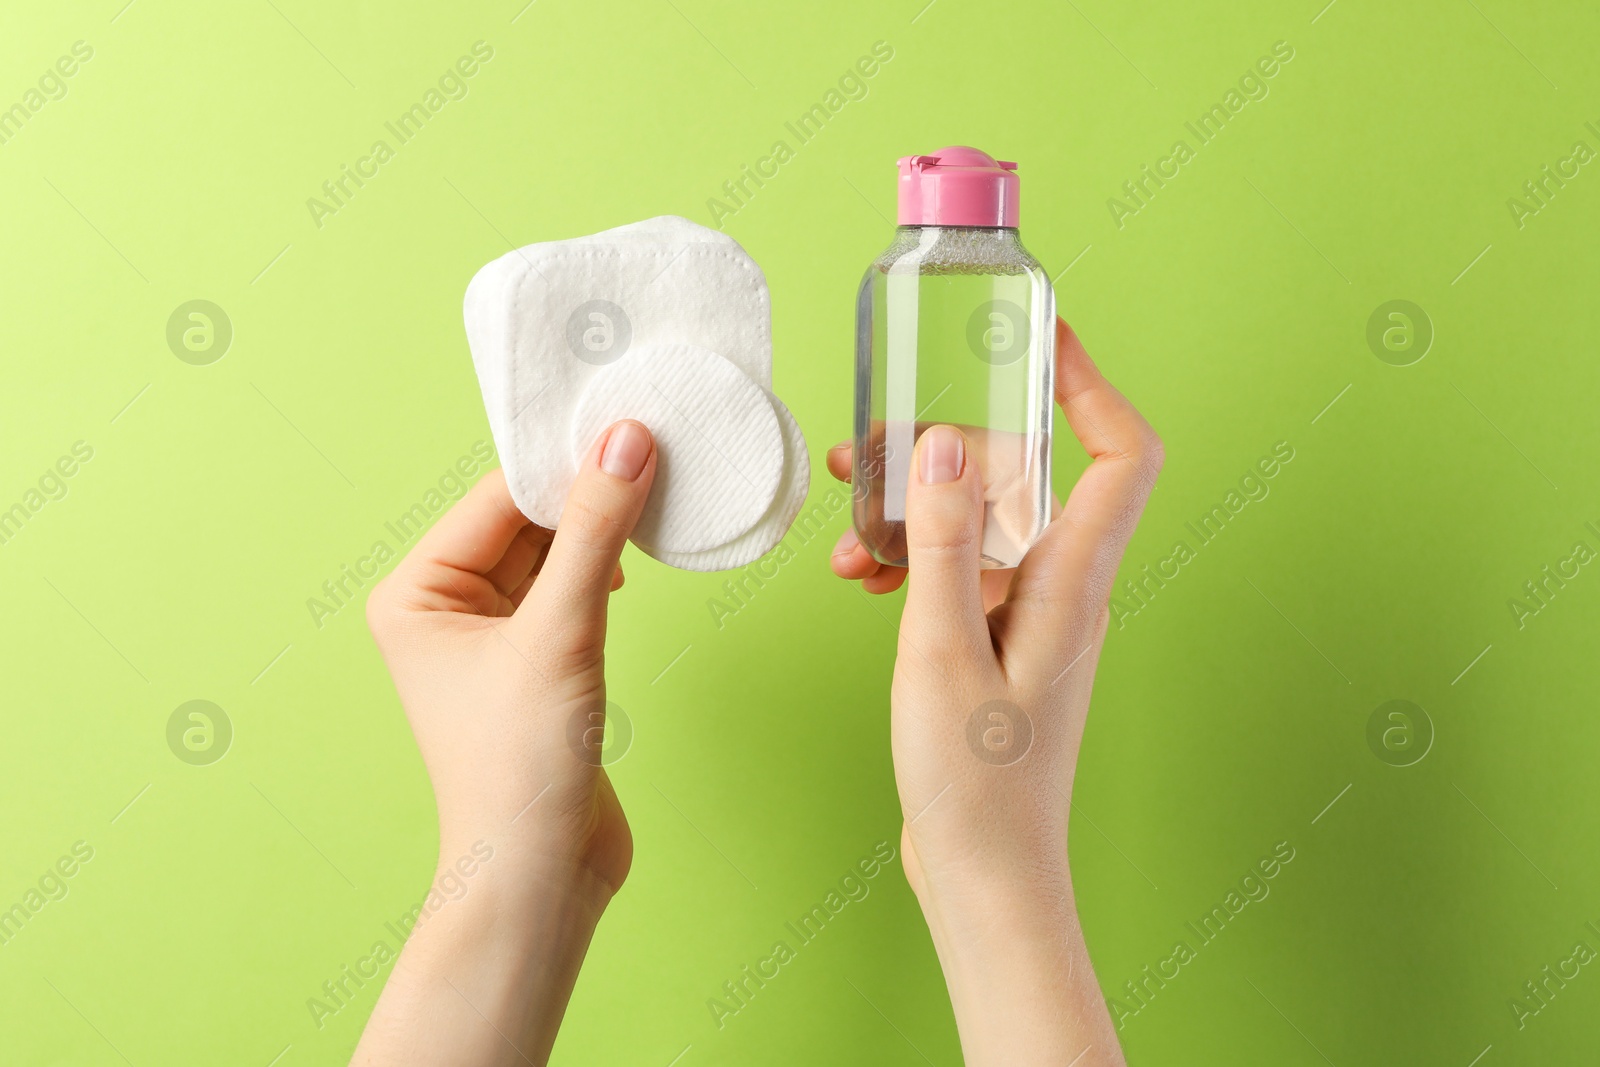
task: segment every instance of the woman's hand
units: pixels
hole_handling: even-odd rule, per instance
[[[657,462],[653,441],[642,424],[622,421],[596,442],[580,469],[556,531],[534,526],[513,505],[501,471],[489,473],[431,529],[368,599],[367,618],[402,701],[435,791],[440,821],[439,878],[375,1010],[353,1061],[358,1064],[485,1064],[545,1062],[595,924],[630,870],[632,842],[626,819],[598,758],[606,705],[603,656],[609,594],[622,584],[619,556],[648,495]]]
[[[904,816],[903,861],[928,922],[950,989],[968,1065],[1074,1063],[1079,1067],[1123,1063],[1084,945],[1073,900],[1067,852],[1071,789],[1098,656],[1107,632],[1109,593],[1118,565],[1162,464],[1162,444],[1147,422],[1100,374],[1069,327],[1057,320],[1056,400],[1092,460],[1058,514],[1015,571],[979,571],[983,509],[980,479],[960,431],[944,425],[928,429],[916,443],[906,506],[910,574],[891,694],[893,763]],[[847,531],[833,554],[833,571],[878,593],[898,588],[908,571],[881,565]],[[829,470],[843,481],[851,473],[848,444],[829,452]]]

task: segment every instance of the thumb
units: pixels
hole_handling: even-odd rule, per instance
[[[914,450],[905,506],[910,577],[902,626],[924,657],[992,651],[981,598],[979,565],[983,511],[980,477],[964,435],[952,426],[936,425],[923,432]]]
[[[626,420],[614,424],[593,446],[581,464],[564,507],[546,559],[524,606],[534,603],[581,631],[580,640],[603,639],[606,602],[623,548],[642,511],[656,471],[657,453],[650,431],[638,421]]]

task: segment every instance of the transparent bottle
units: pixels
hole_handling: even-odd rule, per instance
[[[861,543],[882,563],[906,566],[905,502],[915,441],[932,424],[955,425],[968,441],[967,464],[976,464],[982,480],[985,512],[981,554],[984,568],[1015,567],[1051,521],[1050,448],[1053,408],[1055,298],[1047,273],[1022,245],[1017,228],[1018,180],[1014,163],[1001,162],[974,148],[953,147],[900,160],[898,224],[893,244],[870,265],[858,292],[854,438],[853,523]]]

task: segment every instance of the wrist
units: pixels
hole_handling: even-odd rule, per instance
[[[446,844],[435,878],[406,928],[404,946],[362,1043],[379,1049],[404,1034],[407,1064],[448,1064],[519,1062],[545,1064],[582,962],[610,894],[599,891],[595,878],[572,866],[530,863],[510,850],[479,848],[486,859]],[[394,1055],[357,1053],[356,1063],[400,1062]],[[461,855],[471,856],[471,875],[462,875]],[[506,1060],[507,1048],[519,1054],[517,1060]]]
[[[592,911],[597,919],[614,894],[614,889],[590,870],[574,852],[521,840],[481,836],[470,839],[442,836],[435,873],[424,903],[426,912],[457,910],[477,912],[490,910],[509,918],[533,909],[555,906]]]
[[[571,789],[549,787],[508,815],[492,804],[479,804],[470,818],[454,804],[448,812],[441,802],[438,877],[451,881],[477,877],[468,873],[478,866],[492,875],[491,881],[542,895],[584,897],[605,905],[621,886],[631,865],[632,840],[622,808],[603,776],[595,783],[581,783],[575,795]]]
[[[956,840],[909,834],[908,850],[914,852],[921,875],[915,888],[920,903],[931,924],[936,919],[952,932],[991,929],[997,934],[1018,925],[1053,929],[1067,921],[1076,922],[1076,907],[1066,849],[1057,835],[1040,835],[1040,840],[1019,840],[1019,835],[1009,833],[998,838]]]
[[[540,974],[523,974],[541,987],[570,985],[610,897],[580,870],[529,862],[504,848],[479,849],[485,858],[472,857],[471,874],[463,876],[460,856],[473,854],[441,848],[441,861],[426,895],[413,910],[402,960],[407,969],[435,977],[495,983],[529,967]]]
[[[924,911],[945,977],[960,1035],[965,1062],[971,1067],[995,1067],[1020,1063],[1073,1063],[1093,1046],[1101,1051],[1083,1061],[1084,1065],[1121,1063],[1114,1038],[1095,1022],[1105,1011],[1070,894],[1011,889],[991,891],[982,906],[974,907],[970,899],[953,905],[946,897],[924,901]]]
[[[1071,948],[1083,940],[1070,883],[1049,885],[1003,884],[991,882],[950,887],[925,886],[919,900],[933,940],[942,955],[962,964],[964,973],[999,971],[1014,974],[1023,969],[1044,973],[1069,957]]]

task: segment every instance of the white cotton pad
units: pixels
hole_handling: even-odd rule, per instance
[[[577,469],[598,435],[620,418],[634,418],[650,428],[658,444],[657,479],[632,539],[647,553],[681,569],[712,570],[743,565],[766,553],[782,539],[805,497],[810,475],[803,436],[789,411],[772,394],[770,299],[763,274],[732,238],[684,219],[665,216],[570,240],[531,245],[511,252],[483,267],[470,282],[464,303],[466,330],[489,421],[513,500],[533,522],[556,527]]]
[[[649,552],[700,552],[728,542],[753,527],[769,509],[783,473],[785,450],[776,415],[765,390],[717,354],[686,344],[635,346],[626,358],[608,366],[591,379],[573,414],[570,448],[575,464],[580,462],[603,431],[620,419],[630,418],[645,424],[656,441],[658,460],[653,487],[632,539]]]
[[[512,499],[530,520],[552,529],[557,523],[576,469],[567,438],[571,413],[591,378],[635,347],[675,342],[692,344],[718,354],[764,390],[771,385],[770,301],[764,277],[749,256],[730,238],[682,219],[662,218],[570,241],[531,245],[508,253],[479,270],[468,287],[464,304],[466,330],[497,450],[503,459]]]
[[[787,408],[774,396],[768,396],[783,432],[785,457],[783,475],[776,494],[766,513],[756,525],[729,543],[699,553],[649,552],[652,556],[672,566],[693,571],[718,571],[743,566],[760,558],[778,544],[789,529],[804,502],[809,488],[810,466],[803,434],[799,425]]]

